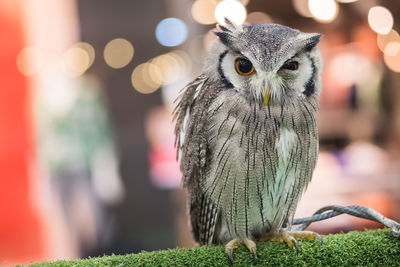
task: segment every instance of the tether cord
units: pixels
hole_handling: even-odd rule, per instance
[[[293,220],[292,225],[302,224],[293,231],[300,231],[306,229],[311,223],[331,218],[342,214],[346,214],[361,218],[367,219],[373,221],[381,223],[387,227],[392,229],[392,235],[396,237],[400,237],[400,224],[386,217],[374,210],[363,206],[346,206],[330,205],[322,208],[317,211],[310,217],[298,218]]]

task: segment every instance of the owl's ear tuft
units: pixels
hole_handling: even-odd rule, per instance
[[[222,31],[214,31],[213,33],[218,36],[220,40],[224,45],[229,46],[232,44],[232,38],[231,34],[227,33],[229,32],[224,31],[220,32]]]
[[[231,33],[233,32],[228,28],[222,25],[218,24],[217,26],[221,31]]]
[[[230,20],[226,17],[225,16],[224,21],[227,27],[231,29],[240,31],[241,30],[241,26],[237,25],[232,21]]]
[[[232,44],[234,38],[238,36],[239,33],[243,31],[242,27],[239,25],[237,25],[231,21],[227,18],[225,18],[225,25],[217,24],[217,31],[213,32],[218,36],[222,43],[228,46]]]
[[[320,39],[322,35],[318,33],[315,33],[311,34],[307,34],[309,35],[307,39],[305,41],[305,49],[306,51],[310,51],[318,44]]]

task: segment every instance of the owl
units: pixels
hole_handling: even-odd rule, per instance
[[[256,241],[268,240],[285,242],[298,250],[296,239],[302,238],[322,240],[318,234],[308,231],[291,232],[291,225],[298,201],[311,179],[318,155],[318,138],[316,120],[320,88],[321,56],[316,46],[321,35],[316,33],[307,33],[277,24],[237,25],[227,20],[225,26],[220,25],[215,33],[218,37],[211,46],[202,73],[181,91],[175,111],[177,156],[183,176],[183,185],[187,190],[191,227],[194,238],[200,245],[213,244],[224,244],[228,258],[233,263],[232,251],[242,243],[248,248],[256,261]]]

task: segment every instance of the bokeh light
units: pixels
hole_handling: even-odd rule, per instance
[[[175,50],[168,53],[159,56],[149,61],[160,69],[161,77],[160,82],[165,85],[170,84],[176,81],[186,73],[190,71],[191,67],[191,59],[187,53],[181,50]]]
[[[388,44],[392,42],[400,42],[400,38],[399,33],[392,29],[386,34],[378,34],[377,37],[377,44],[379,48],[382,52],[385,52],[385,49]]]
[[[305,17],[313,17],[313,16],[310,11],[308,5],[308,0],[292,0],[292,2],[293,6],[296,11],[296,12]]]
[[[392,28],[393,26],[393,17],[391,13],[387,8],[380,6],[371,7],[368,13],[368,22],[372,30],[380,34],[388,34]]]
[[[387,44],[384,51],[384,54],[390,56],[396,56],[400,51],[400,42],[391,42]]]
[[[134,89],[140,93],[145,94],[149,94],[155,92],[161,85],[161,79],[162,75],[160,69],[156,65],[152,63],[147,62],[141,64],[136,67],[132,73],[131,77],[131,81]]]
[[[150,62],[155,65],[160,69],[161,75],[161,83],[166,84],[170,82],[172,82],[177,79],[179,75],[179,71],[176,71],[176,66],[178,66],[179,62],[169,53],[158,56],[150,61]]]
[[[243,24],[246,18],[247,13],[246,9],[241,2],[234,0],[224,0],[220,2],[219,2],[215,10],[215,17],[218,23],[222,25],[225,25],[225,18],[227,18],[236,24],[240,25]]]
[[[107,43],[104,50],[104,59],[108,66],[112,68],[119,69],[124,67],[130,63],[134,55],[134,48],[130,41],[127,40],[122,38],[116,38]]]
[[[309,0],[308,5],[309,9],[311,13],[317,21],[324,23],[328,23],[333,21],[336,17],[337,16],[339,7],[337,3],[333,0]]]
[[[218,4],[216,0],[197,0],[192,4],[191,13],[191,14],[194,20],[201,24],[214,24],[216,21],[214,14],[217,4]]]
[[[183,50],[174,50],[169,53],[178,63],[179,64],[175,67],[179,70],[180,74],[178,78],[190,72],[192,68],[192,62],[191,58],[188,54],[188,53]]]
[[[86,50],[82,48],[77,46],[74,46],[70,48],[64,53],[63,58],[63,60],[62,58],[64,70],[68,76],[75,78],[80,76],[89,68],[90,64],[90,58],[89,54]]]
[[[75,44],[74,47],[78,47],[84,49],[87,53],[89,57],[89,66],[87,67],[90,67],[93,63],[95,59],[95,52],[94,48],[91,44],[84,42],[79,42]]]
[[[388,68],[393,71],[396,72],[400,72],[400,54],[399,52],[395,55],[393,56],[387,55],[385,52],[384,57],[384,61]]]
[[[24,75],[27,76],[31,76],[37,74],[40,70],[43,65],[44,61],[43,56],[44,56],[40,48],[36,46],[29,46],[24,48],[19,52],[19,53],[17,57],[17,67],[20,72]]]
[[[186,24],[181,20],[177,18],[171,18],[167,18],[160,21],[156,27],[155,33],[157,41],[162,45],[168,47],[172,47],[177,46],[183,43],[187,39],[188,31]]]

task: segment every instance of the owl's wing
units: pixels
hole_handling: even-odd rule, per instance
[[[176,120],[175,133],[175,145],[178,149],[177,154],[178,161],[181,166],[182,156],[184,147],[185,139],[189,125],[189,121],[192,109],[195,102],[202,86],[207,78],[203,75],[201,75],[187,85],[181,90],[180,94],[177,99],[179,101],[175,108],[174,113],[174,120]]]
[[[202,75],[196,79],[185,87],[181,93],[179,101],[174,112],[176,120],[176,126],[175,130],[176,138],[176,145],[178,149],[177,156],[183,175],[183,184],[188,190],[189,197],[188,202],[192,230],[195,240],[201,244],[211,244],[213,239],[218,212],[216,205],[204,194],[202,186],[202,181],[206,166],[207,152],[207,137],[205,136],[207,124],[207,111],[209,104],[213,99],[213,95],[218,90],[212,90],[207,83],[207,77]]]
[[[189,208],[191,225],[194,238],[198,243],[202,245],[209,244],[213,243],[215,228],[217,220],[218,214],[217,206],[203,193],[190,193],[189,204]]]

